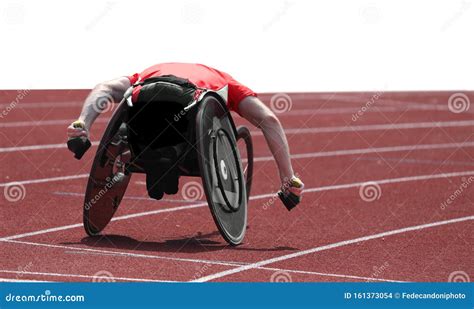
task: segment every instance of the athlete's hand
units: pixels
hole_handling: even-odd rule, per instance
[[[84,122],[77,120],[70,125],[67,129],[68,140],[67,145],[69,150],[75,154],[75,159],[81,159],[85,152],[90,148],[91,144],[88,138],[88,131],[84,123]]]
[[[279,190],[278,195],[282,201],[285,206],[289,211],[298,205],[301,201],[304,187],[304,183],[296,176],[292,176],[289,180],[285,181],[282,186],[280,192]]]
[[[88,138],[89,134],[84,122],[77,120],[72,123],[68,126],[67,131],[68,140],[75,138],[89,139]]]

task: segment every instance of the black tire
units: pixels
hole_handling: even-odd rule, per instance
[[[112,218],[118,207],[124,195],[132,174],[125,175],[119,182],[110,181],[114,179],[114,166],[110,164],[116,160],[119,156],[125,156],[125,161],[130,158],[130,152],[127,143],[117,142],[117,134],[124,119],[127,107],[126,104],[122,104],[114,113],[104,133],[97,150],[89,177],[83,207],[83,222],[85,231],[90,237],[98,234],[105,228]],[[94,199],[94,203],[90,202]]]
[[[248,201],[249,199],[251,190],[253,174],[253,147],[252,140],[250,132],[248,128],[244,126],[239,126],[237,129],[237,144],[240,139],[244,140],[246,146],[247,156],[246,182],[247,200]]]

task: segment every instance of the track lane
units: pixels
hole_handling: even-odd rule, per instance
[[[252,201],[250,211],[251,218],[246,247],[236,250],[222,249],[222,242],[213,225],[206,207],[115,222],[110,228],[109,240],[83,240],[84,234],[80,228],[61,231],[57,233],[33,236],[26,239],[51,243],[67,243],[84,248],[112,249],[117,244],[120,251],[156,253],[172,256],[193,256],[217,258],[230,256],[250,263],[267,256],[271,257],[325,242],[338,241],[349,235],[361,235],[368,231],[381,231],[389,227],[400,227],[402,223],[419,224],[432,217],[433,211],[446,220],[463,214],[472,215],[472,187],[445,209],[440,209],[440,203],[459,187],[463,177],[454,177],[449,179],[423,180],[413,186],[408,183],[381,185],[382,197],[369,205],[361,200],[357,188],[311,193],[305,196],[306,208],[300,208],[291,213],[278,205],[265,206],[261,201]],[[469,162],[471,155],[468,149],[451,150],[387,153],[382,156],[370,154],[355,154],[351,156],[297,159],[295,163],[302,172],[308,186],[321,186],[353,182],[357,180],[379,179],[416,175],[424,172],[463,171],[471,169],[468,165],[454,164],[438,167],[436,161],[456,163]],[[325,135],[318,134],[319,139],[311,140],[304,136],[289,138],[293,153],[339,150],[346,148],[365,148],[367,144],[379,147],[420,143],[441,143],[470,140],[473,131],[443,128],[425,136],[423,130],[399,132],[360,132],[342,140],[337,132],[329,132]],[[82,199],[76,196],[56,196],[48,203],[38,205],[48,191],[53,196],[50,183],[27,185],[28,194],[20,208],[13,209],[14,204],[9,204],[1,209],[3,218],[8,208],[8,223],[15,222],[14,216],[20,211],[26,219],[26,229],[49,226],[53,223],[68,221],[74,224],[81,220],[75,217]],[[403,121],[472,120],[472,115],[468,113],[456,114],[436,110],[427,112],[372,112],[364,114],[356,123],[362,125],[394,121],[398,123]],[[350,106],[356,108],[373,94],[367,93],[355,97],[339,95],[338,101],[332,101],[332,94],[320,95],[317,100],[305,95],[292,95],[294,110],[315,107],[331,108],[336,107],[346,108]],[[352,122],[350,112],[343,114],[329,114],[311,118],[307,123],[308,117],[282,116],[283,124],[288,128],[300,126],[304,123],[314,126],[341,126]],[[385,101],[379,101],[388,106],[402,106],[412,102],[445,106],[449,93],[439,95],[411,95],[392,97],[388,93]],[[278,184],[273,164],[261,164],[254,192],[256,194],[274,191]],[[155,202],[143,200],[127,202],[127,207],[120,207],[119,212],[125,216],[134,212],[158,209]],[[63,158],[53,166],[61,171],[41,171],[47,175],[60,175],[71,168],[81,170],[80,162],[72,163],[65,153],[58,152],[58,158]],[[84,180],[73,180],[69,184],[54,183],[55,191],[74,192],[83,192]],[[19,176],[35,173],[31,166],[25,168],[6,157],[8,172]],[[456,247],[441,257],[460,267],[465,259],[456,257],[452,252],[466,252],[465,248]],[[51,126],[44,129],[53,144],[62,133],[64,128]],[[327,280],[314,274],[292,274],[294,280]],[[34,162],[52,163],[46,157],[33,151],[27,156]],[[145,196],[144,187],[135,184],[130,187],[130,194]],[[429,269],[425,275],[414,278],[440,278],[436,271]],[[256,151],[261,155],[268,155],[263,143],[257,143]],[[243,274],[243,280],[259,280],[260,276],[251,276],[251,271]],[[406,254],[418,258],[415,245],[407,249]],[[191,270],[183,270],[180,279],[194,276]],[[8,137],[23,134],[20,128],[8,132]],[[305,260],[300,271],[307,271],[313,264]],[[366,274],[370,266],[348,274]],[[227,270],[212,268],[201,276]],[[381,249],[374,245],[366,247],[362,252]],[[48,248],[39,259],[53,256]],[[94,255],[94,261],[102,265],[102,256]],[[272,270],[257,270],[266,276],[273,274]],[[160,207],[172,207],[178,205],[171,203],[160,203]],[[93,134],[99,136],[102,129],[99,123]],[[442,232],[439,236],[439,245],[446,241]],[[32,142],[38,138],[39,131],[31,134]],[[137,264],[133,269],[140,271],[147,271]],[[37,218],[31,218],[26,214],[39,214]],[[55,265],[46,265],[52,273]],[[156,273],[154,278],[158,279],[164,273]],[[409,277],[405,268],[400,274]],[[78,269],[82,271],[86,265],[81,263]],[[23,174],[15,174],[15,169],[21,170]],[[181,266],[169,266],[174,271]],[[153,221],[154,217],[159,217],[162,221]],[[58,251],[57,255],[63,257],[64,253]],[[423,198],[428,196],[432,204]],[[337,253],[333,259],[340,259]],[[29,142],[28,137],[21,142]],[[420,241],[429,244],[429,240]]]

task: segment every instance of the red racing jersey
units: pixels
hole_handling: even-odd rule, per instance
[[[140,73],[136,73],[128,77],[132,85],[139,80],[143,81],[148,78],[166,75],[173,75],[178,77],[187,79],[198,87],[216,91],[228,84],[228,102],[227,102],[229,109],[238,113],[239,114],[238,105],[246,96],[257,96],[257,94],[249,88],[238,82],[233,77],[226,73],[202,64],[186,63],[162,63],[149,67]],[[139,91],[138,86],[133,93],[132,100],[135,101]]]

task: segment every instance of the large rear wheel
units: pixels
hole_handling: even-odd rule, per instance
[[[242,169],[241,159],[236,143],[236,131],[224,102],[209,94],[200,102],[199,110],[196,116],[196,134],[199,166],[204,188],[211,213],[218,229],[225,240],[232,245],[238,245],[243,241],[247,222],[247,208],[246,183]]]
[[[124,195],[132,174],[125,172],[125,165],[130,162],[131,156],[127,138],[127,131],[124,123],[123,123],[127,106],[123,104],[115,111],[105,131],[95,156],[89,177],[85,197],[83,208],[83,222],[86,233],[90,236],[96,235],[102,231],[111,220],[119,205]]]

